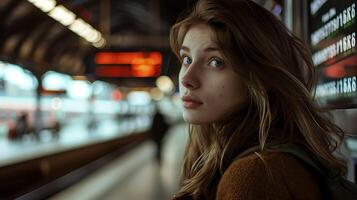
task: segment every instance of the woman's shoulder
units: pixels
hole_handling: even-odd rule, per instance
[[[316,181],[313,175],[306,166],[291,155],[281,152],[265,152],[261,153],[253,153],[237,160],[232,163],[224,173],[219,183],[217,191],[217,200],[240,199],[321,199],[320,194],[320,190]]]

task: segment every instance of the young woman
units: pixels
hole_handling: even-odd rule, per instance
[[[277,18],[268,11],[250,0],[199,0],[192,12],[177,22],[171,29],[170,38],[171,47],[182,63],[179,76],[180,90],[184,108],[183,115],[184,119],[189,125],[189,140],[184,160],[181,188],[173,199],[214,199],[223,200],[238,199],[247,200],[276,199],[324,199],[324,195],[312,170],[304,163],[290,154],[278,150],[285,145],[295,145],[306,151],[329,169],[340,174],[345,174],[345,162],[332,155],[343,139],[343,132],[327,118],[313,101],[312,89],[314,85],[315,74],[309,51],[299,39],[291,34]]]

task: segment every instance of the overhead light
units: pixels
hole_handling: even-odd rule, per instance
[[[93,28],[91,26],[87,34],[84,36],[86,40],[91,41],[89,42],[95,43],[97,42],[102,38],[100,33]]]
[[[100,47],[104,46],[105,42],[104,38],[102,37],[101,33],[96,30],[91,26],[82,20],[83,19],[77,18],[68,28],[88,41],[92,43],[95,47]]]
[[[92,29],[92,30],[88,35],[86,38],[87,40],[92,42],[95,43],[99,42],[102,38],[102,36],[99,32],[94,29]]]
[[[101,48],[105,46],[106,42],[101,33],[94,28],[83,20],[79,18],[71,11],[61,5],[55,6],[57,1],[53,0],[27,0],[32,4],[63,25],[67,27],[75,33],[93,45],[94,47]]]
[[[58,6],[56,6],[50,13],[49,11],[49,16],[50,16],[65,26],[67,26],[73,23],[75,20],[76,15],[72,12],[65,8],[64,6],[60,5]]]
[[[78,34],[81,34],[84,30],[85,32],[86,25],[84,21],[81,19],[79,18],[75,20],[69,27],[69,29]]]
[[[54,0],[27,0],[30,2],[34,5],[40,9],[44,12],[46,12],[46,13],[50,11],[55,7],[56,3],[56,1]]]
[[[99,48],[103,48],[105,46],[106,42],[104,38],[102,38],[97,42],[92,44],[96,47]]]
[[[98,36],[100,35],[96,33],[98,32],[94,29],[95,28],[90,27],[87,34],[85,36],[86,40],[91,41],[89,42],[94,42],[100,39]]]

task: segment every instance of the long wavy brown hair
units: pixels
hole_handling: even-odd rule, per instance
[[[189,141],[187,146],[183,166],[181,187],[174,199],[214,199],[218,183],[221,176],[235,157],[243,151],[253,146],[259,146],[262,153],[270,146],[278,146],[284,144],[297,144],[307,150],[329,168],[340,174],[344,174],[346,169],[345,161],[334,157],[333,153],[342,142],[344,134],[342,130],[332,122],[329,117],[314,101],[315,70],[312,62],[310,53],[302,41],[292,34],[273,14],[250,0],[199,0],[191,12],[178,21],[171,29],[170,36],[170,44],[173,51],[180,60],[179,50],[183,42],[184,36],[191,27],[198,24],[204,24],[209,26],[215,34],[214,40],[224,55],[225,59],[233,66],[248,88],[250,100],[245,107],[233,116],[225,124],[189,125]]]

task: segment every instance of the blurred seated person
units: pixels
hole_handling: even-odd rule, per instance
[[[22,112],[17,118],[15,123],[13,127],[11,129],[10,127],[9,135],[9,139],[18,139],[22,138],[22,136],[29,132],[28,118],[28,114],[24,112]]]

